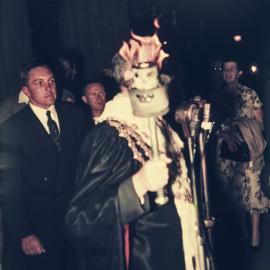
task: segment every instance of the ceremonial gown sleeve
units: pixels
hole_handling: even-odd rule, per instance
[[[123,252],[123,231],[124,225],[137,219],[149,210],[148,198],[146,196],[144,205],[141,205],[132,183],[132,175],[140,168],[140,164],[133,159],[133,154],[127,143],[126,139],[119,136],[118,131],[114,128],[105,123],[97,126],[87,135],[82,145],[77,176],[76,190],[67,212],[66,219],[67,230],[78,247],[85,247],[84,253],[91,253],[90,257],[94,255],[94,260],[96,264],[101,264],[99,258],[107,262],[106,269],[122,269],[117,263]],[[87,261],[91,260],[88,256]]]

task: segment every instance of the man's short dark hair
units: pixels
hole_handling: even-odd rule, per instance
[[[238,71],[242,70],[242,65],[241,63],[237,58],[233,57],[226,57],[228,58],[224,58],[221,66],[223,71],[224,66],[224,63],[231,62],[235,62],[237,66]]]
[[[86,93],[87,86],[90,84],[98,84],[102,85],[102,86],[104,89],[105,90],[104,84],[103,84],[102,80],[97,78],[98,79],[89,79],[85,81],[82,85],[81,90],[81,96],[84,96]]]
[[[52,73],[54,73],[52,68],[49,63],[41,59],[35,58],[31,60],[22,67],[20,74],[21,87],[26,86],[28,82],[28,77],[31,70],[38,67],[45,67],[49,69]]]

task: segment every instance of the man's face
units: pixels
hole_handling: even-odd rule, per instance
[[[238,79],[239,75],[239,71],[236,62],[231,61],[229,62],[225,62],[223,65],[223,77],[224,81],[228,84],[235,83]]]
[[[90,83],[86,88],[85,94],[82,98],[85,104],[88,104],[91,108],[92,111],[98,111],[102,112],[104,109],[106,101],[106,94],[102,85],[98,83]]]
[[[37,106],[42,108],[47,109],[53,104],[55,103],[56,99],[56,87],[54,75],[52,73],[47,67],[36,67],[31,70],[28,75],[28,79],[27,86],[22,87],[22,91],[28,96],[30,103]]]

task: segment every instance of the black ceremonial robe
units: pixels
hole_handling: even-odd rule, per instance
[[[119,136],[117,129],[104,122],[94,128],[86,137],[82,147],[77,177],[77,185],[75,194],[70,204],[66,218],[67,229],[76,245],[81,259],[81,270],[121,270],[126,269],[124,246],[124,225],[129,223],[129,241],[130,251],[129,270],[179,270],[184,269],[184,261],[180,220],[172,200],[162,207],[156,207],[152,201],[152,194],[146,194],[144,205],[141,205],[131,181],[132,175],[138,171],[142,164],[133,158],[133,152],[129,147],[126,139]]]

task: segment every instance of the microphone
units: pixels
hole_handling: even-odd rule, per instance
[[[193,137],[193,138],[197,136],[198,132],[200,119],[199,118],[200,109],[199,109],[195,107],[192,111],[190,125],[190,129],[191,137]]]
[[[177,108],[176,112],[175,113],[175,118],[176,122],[182,126],[183,132],[185,137],[187,138],[192,137],[192,138],[196,137],[198,132],[200,120],[200,109],[196,103],[192,103],[190,104],[186,104]]]
[[[209,122],[210,116],[210,103],[205,103],[204,106],[204,120],[205,122]]]
[[[205,103],[203,107],[203,121],[201,126],[203,130],[207,131],[212,129],[213,123],[212,123],[208,120],[210,120],[210,107],[211,107],[210,103]]]
[[[191,112],[190,111],[191,108],[186,106],[180,106],[182,107],[178,107],[175,112],[175,118],[176,122],[182,126],[183,132],[185,137],[187,138],[191,136],[190,131],[188,124],[188,119],[190,118],[189,116]]]

